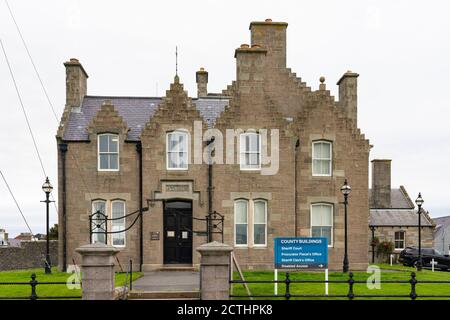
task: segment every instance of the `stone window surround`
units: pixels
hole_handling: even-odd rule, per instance
[[[97,170],[100,172],[119,172],[120,170],[120,136],[119,134],[115,132],[111,132],[107,131],[108,132],[98,132],[96,136],[97,140]],[[117,137],[117,169],[101,169],[100,166],[100,137],[106,135],[113,135]]]
[[[308,212],[307,216],[308,220],[307,223],[309,231],[309,234],[311,234],[311,205],[320,203],[329,204],[333,206],[333,215],[332,219],[333,221],[332,244],[333,245],[328,247],[331,248],[335,247],[336,240],[335,237],[334,227],[336,223],[338,212],[339,205],[340,203],[338,197],[334,196],[308,196],[305,203],[301,203],[299,209],[304,212]]]
[[[234,244],[233,244],[236,249],[267,249],[268,245],[269,223],[269,203],[272,198],[271,193],[265,192],[232,192],[231,195],[230,200],[222,200],[222,207],[231,207],[233,211],[233,232]],[[235,238],[235,234],[234,203],[239,200],[243,200],[248,201],[247,212],[248,217],[247,220],[248,229],[247,230],[247,245],[236,245]],[[266,202],[266,236],[265,234],[266,244],[264,245],[254,245],[253,233],[254,209],[253,203],[258,200]]]
[[[95,194],[97,193],[90,194],[86,193],[85,198],[90,204],[90,209],[89,207],[88,215],[92,214],[93,203],[97,201],[105,201],[106,215],[111,218],[112,210],[112,202],[117,201],[123,201],[125,204],[125,216],[127,213],[127,204],[131,199],[131,194],[127,193],[103,193]],[[121,246],[114,246],[120,249],[126,247],[127,232],[125,232],[125,245]],[[108,243],[112,243],[112,236],[110,233],[108,236]],[[108,225],[108,230],[112,230],[111,222]]]

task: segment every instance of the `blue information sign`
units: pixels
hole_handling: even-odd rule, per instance
[[[275,258],[275,269],[307,269],[311,268],[318,269],[328,269],[328,245],[327,238],[318,238],[304,237],[302,238],[275,238],[275,246],[274,250]]]

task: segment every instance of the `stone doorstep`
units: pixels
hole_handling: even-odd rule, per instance
[[[134,291],[134,290],[129,293],[128,298],[130,300],[173,300],[171,299],[178,300],[193,300],[200,299],[200,290],[194,291]]]
[[[174,264],[176,265],[164,265],[156,269],[159,271],[199,271],[199,268],[192,265],[186,264],[187,265],[179,264],[181,265]]]

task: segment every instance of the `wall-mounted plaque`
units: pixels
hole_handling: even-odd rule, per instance
[[[166,192],[189,192],[190,190],[190,185],[186,184],[166,184]]]
[[[160,232],[151,232],[151,240],[160,240]]]

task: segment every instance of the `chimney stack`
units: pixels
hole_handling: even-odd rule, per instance
[[[79,61],[75,58],[71,58],[70,60],[64,63],[66,70],[66,105],[73,107],[80,107],[84,96],[87,94],[87,81],[88,75]]]
[[[391,208],[391,160],[377,159],[372,161],[372,202],[371,207],[376,208]]]
[[[267,50],[267,58],[269,66],[273,68],[286,68],[286,31],[288,24],[284,22],[274,22],[270,19],[267,19],[263,22],[251,22],[249,29],[251,32],[251,45],[258,45]]]
[[[339,105],[343,108],[345,113],[349,119],[353,120],[353,121],[357,127],[357,78],[360,75],[351,71],[347,71],[340,79],[337,83],[339,87]]]
[[[203,69],[205,68],[200,68],[200,70],[196,72],[197,93],[197,97],[203,97],[207,96],[208,73],[208,72]]]

